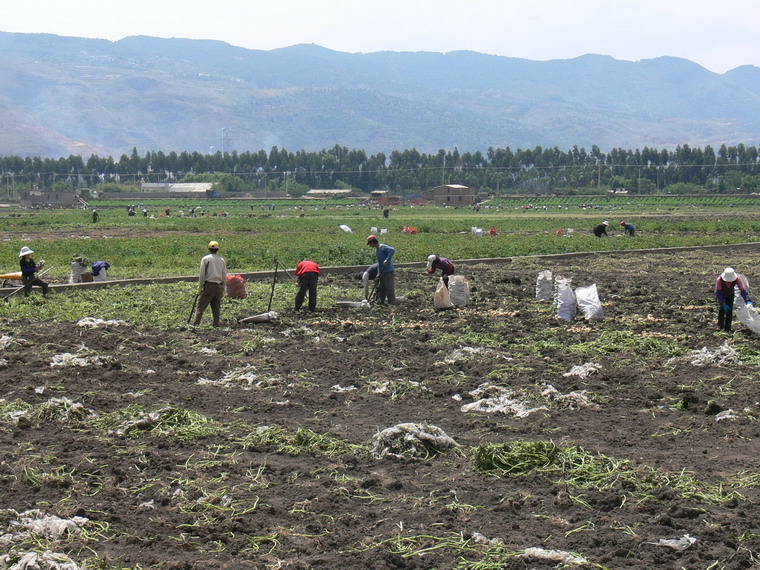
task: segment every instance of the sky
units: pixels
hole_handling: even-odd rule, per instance
[[[685,58],[719,74],[742,65],[760,66],[760,2],[756,0],[572,0],[287,0],[3,0],[0,32],[41,33],[116,40],[133,35],[218,40],[249,49],[269,50],[308,42],[341,52],[410,51],[446,52],[463,50],[535,60],[568,59],[591,53],[632,61],[668,56]]]

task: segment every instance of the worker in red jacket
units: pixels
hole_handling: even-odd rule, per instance
[[[295,272],[298,282],[299,288],[295,298],[295,309],[300,310],[308,290],[308,309],[312,312],[316,310],[317,298],[317,285],[319,274],[320,274],[318,265],[314,261],[308,260],[303,260],[298,264]]]

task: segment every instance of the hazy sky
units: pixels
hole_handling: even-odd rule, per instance
[[[242,0],[2,0],[0,31],[29,33],[38,32],[116,40],[131,35],[221,40],[240,47],[268,50],[307,42],[344,52],[472,50],[485,53],[538,60],[571,58],[590,53],[609,55],[617,59],[634,61],[662,56],[685,57],[719,74],[744,64],[760,65],[760,2],[756,0],[573,0]]]

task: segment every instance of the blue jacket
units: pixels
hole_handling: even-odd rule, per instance
[[[110,269],[110,264],[105,261],[97,261],[92,263],[92,272],[95,276],[99,275],[100,271],[103,269],[107,270]]]
[[[376,251],[377,258],[379,267],[381,271],[385,273],[394,271],[393,263],[392,258],[395,253],[395,249],[388,245],[380,243]],[[386,260],[388,261],[388,265],[383,265]]]

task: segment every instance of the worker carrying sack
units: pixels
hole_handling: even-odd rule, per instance
[[[602,320],[604,316],[603,309],[599,298],[596,283],[586,287],[579,287],[575,289],[575,294],[578,306],[587,321],[595,321]]]
[[[553,274],[551,270],[546,270],[539,272],[536,283],[536,300],[547,301],[552,300],[553,286]]]
[[[247,293],[245,289],[245,282],[242,275],[227,275],[226,292],[227,297],[242,299],[247,298]]]
[[[469,284],[463,275],[451,275],[449,278],[448,288],[451,301],[454,306],[459,307],[463,307],[468,305],[470,296]]]
[[[444,282],[443,278],[440,278],[434,296],[434,306],[436,310],[442,310],[454,308],[454,304],[452,303],[449,291]]]

